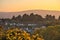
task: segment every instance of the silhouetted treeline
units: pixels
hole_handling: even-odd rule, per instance
[[[19,23],[36,23],[46,25],[56,25],[56,24],[60,25],[60,15],[58,19],[56,19],[54,15],[52,16],[53,15],[48,15],[48,14],[43,18],[42,16],[37,14],[31,13],[30,15],[24,14],[23,16],[19,15],[15,17],[14,15],[11,19],[7,18],[9,19],[5,18],[7,19],[0,19],[0,23],[1,23],[5,24],[3,23],[7,22],[14,23],[12,22]]]
[[[32,13],[30,15],[24,14],[23,16],[19,15],[17,17],[13,16],[12,19],[13,20],[20,22],[34,22],[45,21],[49,21],[60,20],[60,15],[58,19],[56,19],[54,15],[52,16],[53,15],[48,15],[48,13],[44,19],[41,15],[40,15]]]
[[[32,12],[30,15],[24,14],[23,16],[19,15],[17,17],[13,16],[12,19],[13,20],[20,22],[34,22],[43,21],[44,18],[40,15],[36,14],[34,15]]]

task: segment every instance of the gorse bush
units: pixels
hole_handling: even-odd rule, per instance
[[[17,28],[13,29],[8,30],[6,36],[7,34],[7,39],[14,40],[24,40],[22,39],[26,40],[30,40],[30,34],[27,33],[27,32]]]
[[[23,30],[18,28],[10,28],[10,29],[8,29],[7,31],[5,31],[5,33],[4,33],[4,31],[2,31],[3,33],[0,34],[0,40],[43,40],[41,37],[39,37],[39,34],[31,35],[25,31]],[[5,35],[4,34],[5,34]]]
[[[39,28],[34,30],[32,34],[27,32],[28,31],[23,30],[19,28],[9,28],[8,30],[4,30],[1,26],[0,29],[0,40],[60,40],[60,26],[59,25],[57,26],[49,26],[46,28]]]
[[[60,25],[55,26],[57,25],[53,26],[49,26],[46,28],[35,29],[34,32],[34,34],[38,34],[37,33],[43,37],[44,39],[45,40],[60,40]]]

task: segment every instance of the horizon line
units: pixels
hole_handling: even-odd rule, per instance
[[[35,10],[37,9],[33,9],[31,10],[27,10],[15,11],[0,11],[1,12],[19,12],[30,11],[55,11],[60,12],[60,10],[46,10],[46,9],[44,10],[42,9],[43,10],[39,9]]]

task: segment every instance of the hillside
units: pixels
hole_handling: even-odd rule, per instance
[[[42,15],[43,17],[48,14],[51,15],[55,15],[57,19],[60,14],[60,11],[56,11],[44,10],[25,10],[27,11],[23,11],[15,12],[0,12],[0,18],[11,18],[12,16],[16,16],[25,14],[25,13],[29,15],[31,13]]]

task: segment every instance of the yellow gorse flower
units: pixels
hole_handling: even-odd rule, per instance
[[[17,28],[11,28],[13,29],[9,29],[7,30],[5,36],[6,34],[6,39],[9,40],[34,40],[35,37],[36,39],[36,37],[38,38],[35,40],[41,40],[43,39],[38,37],[39,36],[39,34],[34,35],[30,35],[30,33],[28,33],[25,31],[21,29]],[[0,36],[3,36],[3,32],[0,32]]]

